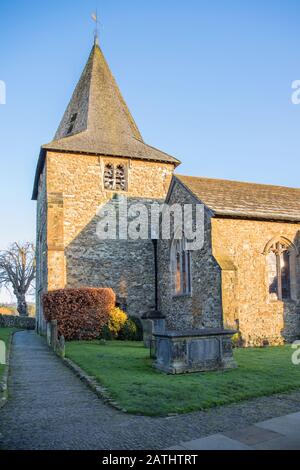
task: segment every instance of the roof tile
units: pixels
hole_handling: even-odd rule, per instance
[[[264,219],[273,220],[300,221],[300,189],[278,186],[250,183],[208,178],[185,176],[176,174],[175,177],[186,187],[204,204],[216,215],[223,216]]]

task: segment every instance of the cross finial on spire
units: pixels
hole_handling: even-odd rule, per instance
[[[99,28],[100,22],[98,18],[98,13],[97,8],[95,13],[92,13],[92,18],[95,23],[94,38],[94,43],[95,45],[99,45]]]

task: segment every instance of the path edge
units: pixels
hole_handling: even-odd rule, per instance
[[[70,359],[63,356],[62,360],[65,365],[83,382],[87,385],[90,390],[96,394],[98,398],[99,398],[106,404],[107,404],[113,408],[124,413],[128,413],[128,411],[119,405],[110,395],[107,389],[100,385],[97,380],[93,377],[88,375],[84,370]]]
[[[11,354],[13,337],[16,332],[15,330],[10,336],[6,351],[6,363],[3,377],[0,382],[0,409],[4,407],[6,405],[8,398],[8,382],[10,367]]]

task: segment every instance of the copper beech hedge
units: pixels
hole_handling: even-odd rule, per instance
[[[112,289],[106,288],[74,288],[72,289],[64,289],[47,292],[43,296],[43,307],[44,315],[47,321],[57,320],[58,326],[58,334],[64,336],[66,340],[88,340],[98,338],[103,327],[108,322],[110,312],[115,306],[115,295]]]

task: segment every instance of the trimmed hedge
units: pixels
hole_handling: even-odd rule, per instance
[[[58,334],[64,336],[66,340],[89,340],[98,338],[104,325],[108,323],[110,311],[115,307],[115,295],[112,289],[106,288],[74,288],[72,289],[63,289],[49,292],[43,295],[43,307],[44,315],[47,321],[57,320],[58,326]]]
[[[26,317],[14,315],[0,315],[0,328],[17,328],[21,329],[34,330],[36,322],[35,318],[31,317]]]

